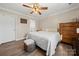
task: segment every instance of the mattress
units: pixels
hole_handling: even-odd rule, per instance
[[[34,40],[37,46],[38,46],[42,49],[46,51],[46,55],[49,55],[50,56],[54,54],[55,52],[56,47],[59,41],[61,41],[61,37],[59,33],[60,32],[48,32],[44,31],[41,31],[37,32],[30,32],[29,34],[29,38]]]

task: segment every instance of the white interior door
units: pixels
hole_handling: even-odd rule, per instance
[[[1,15],[0,16],[0,43],[3,43],[15,40],[15,21],[14,17],[13,17],[9,15],[3,15],[5,16]]]

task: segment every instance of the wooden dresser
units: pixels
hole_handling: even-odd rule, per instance
[[[60,23],[59,26],[60,30],[60,34],[62,34],[62,42],[67,43],[72,45],[73,43],[73,39],[74,41],[77,35],[76,32],[77,23],[78,25],[79,23],[75,22],[70,22],[68,23]]]

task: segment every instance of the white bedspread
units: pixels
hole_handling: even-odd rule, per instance
[[[52,56],[55,52],[56,47],[58,43],[61,39],[60,34],[57,32],[48,32],[40,31],[38,32],[30,32],[29,37],[30,38],[34,40],[35,40],[36,44],[41,48],[46,51],[46,55],[48,56]]]

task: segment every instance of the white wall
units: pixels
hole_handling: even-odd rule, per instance
[[[2,43],[15,40],[15,20],[13,16],[12,15],[8,15],[2,14],[4,15],[0,14],[0,42]],[[7,19],[8,19],[8,20],[7,21]]]
[[[7,16],[6,18],[8,18],[4,21],[8,21],[9,16],[12,20],[16,20],[14,22],[15,26],[14,24],[15,29],[13,30],[15,33],[15,40],[19,40],[23,39],[25,35],[29,30],[29,21],[28,17],[16,14],[13,14],[13,13],[2,10],[0,10],[0,15],[2,15],[2,17]],[[20,18],[24,18],[27,19],[27,24],[24,24],[20,23]],[[5,31],[7,29],[3,29],[4,31],[2,33],[0,30],[0,34],[5,34]],[[3,20],[1,18],[0,16],[0,20]],[[0,40],[2,40],[1,38]],[[4,17],[4,19],[5,19],[5,18]],[[3,25],[2,26],[3,28]],[[7,35],[8,35],[8,34],[7,33]],[[1,42],[0,41],[0,43],[1,43]]]
[[[38,22],[38,27],[37,25],[38,29],[46,30],[44,29],[49,29],[49,31],[57,31],[57,28],[59,28],[59,23],[71,22],[75,22],[76,21],[75,17],[76,19],[79,15],[79,8],[77,9],[71,10],[67,12],[66,12],[56,15],[53,16],[53,15],[47,17],[43,19],[38,21],[37,24]]]

